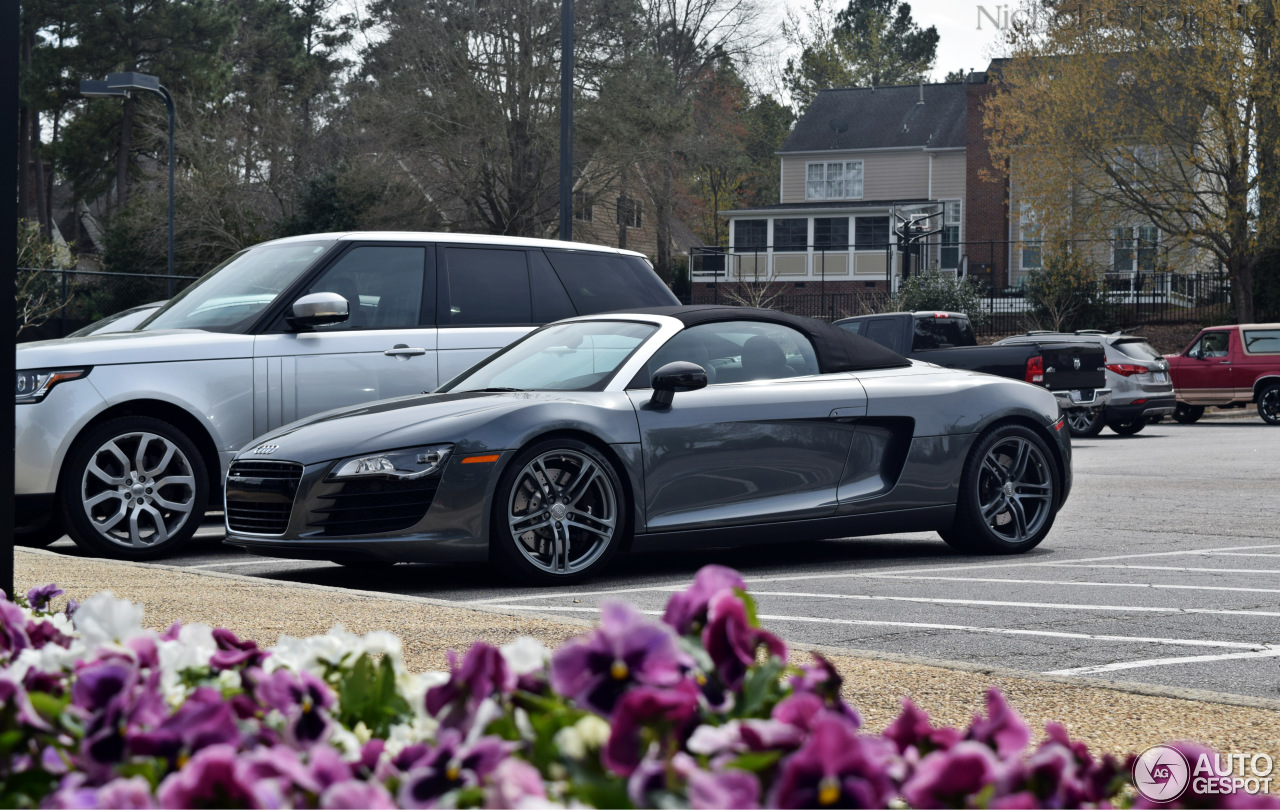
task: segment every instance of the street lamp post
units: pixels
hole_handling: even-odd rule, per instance
[[[168,118],[168,197],[167,215],[168,243],[167,253],[168,297],[173,298],[175,269],[174,264],[174,176],[175,168],[174,153],[175,107],[172,95],[159,81],[157,76],[134,72],[110,73],[106,80],[82,80],[80,84],[80,94],[89,97],[129,97],[132,91],[150,92],[161,96],[165,101]]]
[[[561,127],[559,192],[560,200],[560,240],[572,241],[572,227],[573,207],[572,202],[573,104],[574,36],[574,15],[573,0],[562,0],[561,42]]]

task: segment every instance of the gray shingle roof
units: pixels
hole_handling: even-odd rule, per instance
[[[952,148],[964,146],[967,120],[965,86],[962,82],[949,84],[926,84],[923,88],[924,104],[919,104],[921,90],[919,85],[822,90],[801,117],[780,152],[805,152],[833,150],[900,148]],[[845,132],[837,132],[837,121],[848,127]]]

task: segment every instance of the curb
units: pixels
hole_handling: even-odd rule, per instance
[[[1152,697],[1259,709],[1280,712],[1280,700],[1127,681],[1114,681],[1076,676],[1051,675],[997,666],[861,649],[788,642],[789,648],[823,655],[865,659],[964,672],[1078,688],[1091,688]],[[298,588],[333,594],[432,606],[451,609],[543,620],[586,629],[594,627],[595,621],[541,611],[526,611],[515,608],[502,608],[481,604],[469,604],[440,599],[298,582],[286,582],[223,572],[195,570],[160,564],[92,558],[70,557],[97,564],[185,574],[270,588]],[[42,549],[15,548],[15,553],[63,559],[69,556]]]

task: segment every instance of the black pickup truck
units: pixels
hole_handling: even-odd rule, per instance
[[[1045,387],[1053,393],[1064,410],[1083,409],[1100,410],[1109,400],[1111,392],[1106,386],[1105,353],[1098,345],[1047,340],[1007,346],[978,346],[968,316],[961,313],[928,311],[859,316],[836,321],[836,325],[874,341],[907,357],[951,368],[972,370],[1020,380]]]

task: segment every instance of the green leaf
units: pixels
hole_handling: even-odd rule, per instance
[[[749,626],[756,628],[760,628],[757,609],[755,601],[748,592],[740,588],[735,588],[734,591],[743,602]]]
[[[762,772],[772,767],[783,755],[783,751],[763,751],[745,753],[726,764],[731,768],[758,773]]]
[[[392,726],[408,718],[411,714],[411,707],[396,691],[394,666],[389,658],[384,657],[378,664],[367,654],[362,654],[349,669],[338,674],[335,688],[339,695],[337,720],[350,729],[362,721],[376,737],[384,737],[388,735]]]
[[[749,669],[743,683],[740,703],[735,708],[734,715],[740,717],[750,717],[763,716],[766,709],[780,700],[784,693],[780,677],[786,666],[780,657],[774,656],[766,663]]]
[[[28,694],[31,704],[42,717],[52,720],[58,718],[69,702],[70,696],[58,697],[42,692],[30,692]]]

